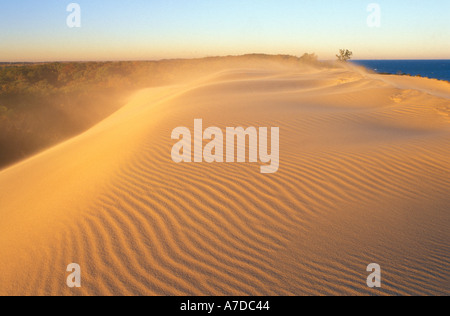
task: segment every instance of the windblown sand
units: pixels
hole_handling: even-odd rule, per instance
[[[0,172],[0,295],[10,295],[372,295],[450,294],[450,84],[428,79],[367,74],[361,69],[330,69],[261,63],[246,67],[224,63],[222,69],[179,85],[148,89],[135,94],[123,108],[83,134]],[[280,170],[274,174],[264,175],[259,172],[260,164],[175,164],[171,158],[171,131],[178,126],[192,127],[195,118],[202,118],[204,126],[280,127]],[[79,263],[82,270],[82,288],[72,290],[66,286],[66,266],[71,263]],[[368,289],[366,266],[376,262],[382,267],[382,289]]]

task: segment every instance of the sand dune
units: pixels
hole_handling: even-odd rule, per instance
[[[329,69],[254,62],[249,68],[224,62],[223,69],[188,81],[183,85],[162,87],[140,91],[120,110],[87,132],[0,172],[0,295],[53,295],[225,295],[450,294],[450,84],[427,79],[372,75],[356,69]],[[206,126],[280,127],[280,169],[276,174],[263,175],[256,164],[175,164],[171,158],[171,131],[178,126],[192,127],[195,118],[202,118]],[[374,291],[366,286],[366,266],[373,262],[381,264],[383,287]],[[67,264],[79,263],[82,269],[82,288],[72,290],[65,285]]]

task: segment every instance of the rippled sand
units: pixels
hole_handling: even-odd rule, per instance
[[[260,63],[247,68],[224,62],[223,69],[179,85],[141,90],[120,110],[83,134],[0,172],[0,295],[265,295],[450,294],[450,84],[428,79],[367,74],[359,69],[331,69]],[[195,118],[202,118],[204,126],[280,127],[280,168],[277,173],[266,175],[259,172],[260,164],[175,164],[171,158],[171,131],[178,126],[192,127]],[[366,286],[366,266],[374,261],[382,266],[382,288],[374,290]],[[66,286],[67,265],[73,262],[80,264],[82,271],[82,288],[72,290]]]

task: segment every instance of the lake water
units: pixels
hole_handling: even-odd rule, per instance
[[[351,62],[373,70],[379,73],[400,74],[409,74],[414,76],[419,75],[425,77],[450,81],[450,60],[359,60]]]

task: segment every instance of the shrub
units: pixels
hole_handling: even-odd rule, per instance
[[[313,53],[311,54],[305,53],[300,57],[300,61],[303,62],[307,63],[311,63],[313,64],[318,62],[318,57],[317,55]]]
[[[335,56],[337,57],[339,61],[344,62],[346,62],[352,58],[353,54],[354,53],[347,49],[340,49],[339,52],[339,54]]]

